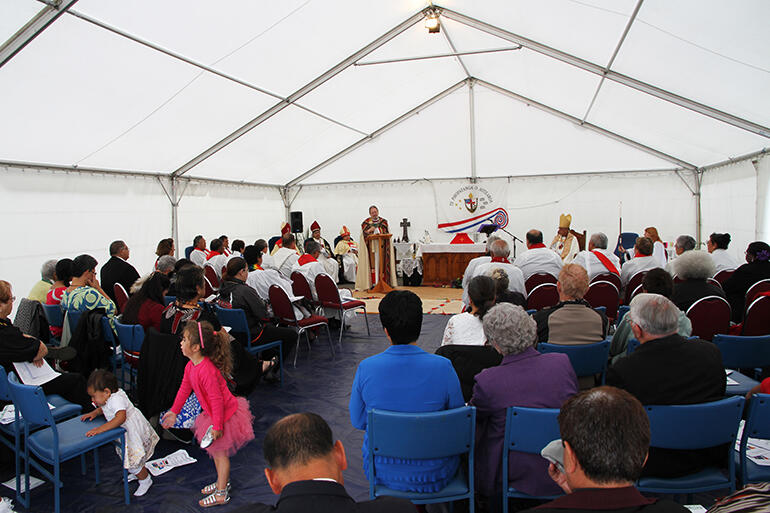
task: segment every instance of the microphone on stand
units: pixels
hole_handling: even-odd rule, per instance
[[[495,224],[486,224],[480,226],[478,230],[479,233],[483,233],[488,236],[499,229],[510,236],[513,241],[513,254],[514,260],[516,257],[516,241],[523,243],[525,242],[520,239],[513,234]]]

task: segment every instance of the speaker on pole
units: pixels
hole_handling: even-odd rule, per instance
[[[291,229],[292,233],[299,233],[303,232],[303,215],[301,211],[294,211],[290,213],[290,221]]]

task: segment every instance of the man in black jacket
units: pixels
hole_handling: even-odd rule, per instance
[[[407,500],[389,497],[381,497],[371,501],[357,503],[345,492],[343,474],[347,466],[345,451],[341,441],[333,442],[331,430],[323,418],[313,413],[300,413],[285,417],[277,422],[268,430],[263,443],[263,450],[267,466],[265,473],[269,484],[274,493],[280,495],[276,505],[255,504],[246,506],[237,511],[257,513],[261,512],[302,513],[308,512],[321,513],[368,512],[373,513],[415,513],[415,507]]]
[[[671,405],[694,404],[716,401],[724,398],[726,387],[726,376],[719,351],[713,344],[699,340],[689,340],[677,334],[679,309],[668,298],[655,294],[638,294],[631,303],[630,321],[634,336],[642,344],[633,354],[619,360],[607,371],[606,383],[623,389],[636,396],[643,405]],[[678,477],[696,472],[709,465],[724,463],[727,448],[721,447],[686,451],[651,447],[643,476]]]
[[[132,284],[139,278],[139,274],[133,266],[127,262],[130,254],[130,250],[124,241],[118,240],[111,243],[109,249],[111,258],[102,266],[101,273],[101,285],[103,289],[113,301],[116,301],[114,290],[115,283],[120,283],[128,294]]]

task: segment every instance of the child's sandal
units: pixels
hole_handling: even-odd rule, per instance
[[[206,508],[221,505],[225,505],[230,501],[230,497],[227,488],[223,490],[216,490],[212,493],[199,501],[199,506]]]
[[[212,494],[217,491],[217,483],[215,482],[206,486],[200,490],[201,494],[208,495]],[[231,489],[231,483],[232,482],[228,481],[226,486],[226,490],[228,493]]]

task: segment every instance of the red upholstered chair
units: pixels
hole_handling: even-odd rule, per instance
[[[622,288],[622,283],[618,274],[612,273],[606,272],[608,273],[602,273],[595,276],[591,281],[591,283],[602,281],[606,281],[612,283],[616,288],[619,292]]]
[[[209,265],[204,265],[204,275],[208,281],[213,290],[218,290],[220,285],[220,281],[213,267]]]
[[[295,296],[304,296],[312,304],[313,308],[317,307],[320,304],[314,298],[309,283],[303,274],[297,271],[291,273],[292,287],[292,291]]]
[[[731,309],[729,304],[724,298],[717,296],[706,296],[693,303],[688,309],[686,313],[692,324],[692,335],[697,336],[702,339],[711,341],[716,334],[727,334],[729,329],[731,314]]]
[[[332,355],[334,357],[334,351],[330,333],[328,326],[328,318],[318,315],[313,315],[310,317],[298,320],[295,315],[293,308],[289,299],[285,292],[278,285],[273,285],[268,289],[269,299],[275,316],[281,324],[297,328],[297,338],[294,362],[295,368],[296,366],[301,334],[305,332],[308,345],[308,351],[310,351],[310,340],[307,334],[308,329],[325,325]]]
[[[124,287],[119,283],[115,283],[113,289],[116,300],[118,311],[121,314],[129,298],[128,294]]]
[[[685,280],[677,275],[676,274],[673,278],[673,283],[683,283]]]
[[[722,289],[722,285],[720,282],[713,278],[707,278],[707,283],[709,283],[718,287],[721,289]]]
[[[606,316],[613,322],[617,315],[620,299],[620,295],[617,287],[612,283],[608,281],[595,281],[590,284],[587,292],[583,298],[594,308],[602,306],[606,307]]]
[[[641,285],[648,271],[640,271],[633,275],[626,286],[624,296],[624,304],[628,305],[633,297],[637,294],[641,292]]]
[[[557,285],[554,283],[543,283],[532,289],[532,291],[528,294],[527,301],[527,310],[539,310],[556,305],[559,301],[559,295],[557,289]]]
[[[715,274],[713,278],[717,281],[722,285],[731,277],[734,272],[734,270],[724,270]]]
[[[364,317],[367,328],[367,334],[370,335],[368,320],[366,313],[366,306],[363,301],[357,300],[342,301],[337,288],[330,276],[323,274],[318,274],[315,279],[315,285],[319,301],[323,307],[338,310],[341,318],[340,335],[339,343],[340,347],[345,324],[345,318],[344,313],[349,310],[363,309]]]
[[[770,335],[770,295],[760,295],[749,305],[744,320],[741,335],[746,336],[757,336]]]
[[[525,283],[525,287],[527,295],[536,287],[541,284],[546,283],[550,283],[554,284],[557,283],[557,278],[552,275],[548,273],[535,273],[528,278]]]
[[[204,297],[205,299],[215,293],[215,290],[207,276],[204,276],[204,290],[205,288]]]
[[[748,290],[746,294],[746,308],[755,300],[757,296],[764,292],[770,292],[770,279],[763,279],[753,284]]]

